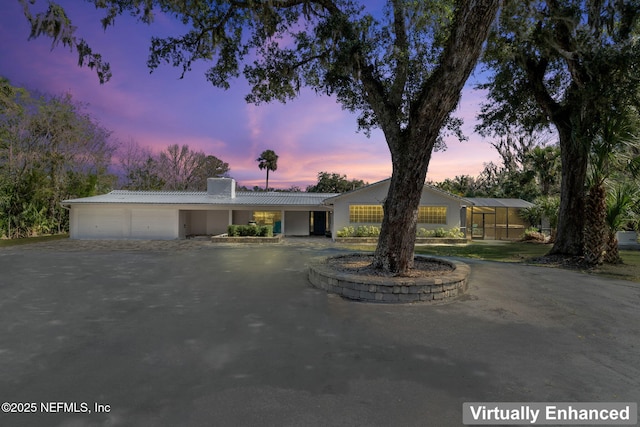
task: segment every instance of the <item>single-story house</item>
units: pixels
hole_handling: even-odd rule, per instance
[[[114,191],[103,195],[62,201],[62,205],[70,209],[70,237],[76,239],[156,239],[160,240],[183,239],[191,235],[213,235],[226,233],[229,224],[248,224],[251,220],[262,225],[273,225],[275,233],[292,236],[318,234],[323,236],[328,228],[330,208],[322,204],[325,199],[337,194],[290,192],[236,192],[235,180],[228,178],[209,178],[206,192],[166,191]]]
[[[533,204],[520,199],[478,198],[465,198],[454,195],[430,185],[424,184],[418,215],[418,228],[432,230],[440,228],[449,229],[457,227],[469,238],[484,239],[520,239],[528,225],[518,214],[519,209],[533,206]],[[333,217],[331,234],[335,237],[337,231],[349,226],[374,225],[378,226],[382,223],[383,212],[382,203],[388,193],[390,178],[352,191],[327,198],[324,203],[332,207]]]
[[[323,235],[329,230],[333,237],[342,227],[365,225],[380,225],[382,220],[382,203],[388,191],[389,179],[378,182],[343,194],[291,192],[236,192],[234,179],[229,178],[209,178],[206,192],[131,191],[113,191],[104,195],[62,201],[62,205],[70,209],[70,237],[76,239],[183,239],[191,235],[209,235],[224,234],[230,224],[246,224],[253,221],[262,225],[273,225],[274,232],[287,236]],[[459,197],[425,184],[418,214],[418,227],[430,229],[459,227],[469,238],[514,239],[521,237],[526,225],[517,213],[520,208],[530,206],[530,203],[517,199],[472,199]]]

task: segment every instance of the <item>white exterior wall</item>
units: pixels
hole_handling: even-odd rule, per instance
[[[131,233],[130,237],[134,239],[142,239],[165,240],[177,239],[180,237],[178,229],[179,221],[179,210],[174,208],[148,207],[150,208],[131,209]]]
[[[374,225],[378,226],[381,224],[365,223],[349,223],[349,205],[382,205],[385,198],[386,198],[389,186],[389,181],[358,190],[333,200],[334,204],[332,230],[332,236],[336,237],[336,232],[344,227],[362,225]],[[447,224],[418,224],[418,228],[434,229],[441,228],[449,229],[455,227],[460,227],[460,209],[466,204],[462,201],[425,187],[420,202],[421,206],[447,206]]]
[[[420,203],[421,206],[443,206],[447,207],[447,221],[445,225],[439,224],[424,224],[418,223],[417,228],[434,229],[443,228],[448,229],[461,226],[460,219],[461,209],[465,204],[463,201],[450,197],[426,187],[423,191]]]
[[[127,238],[130,233],[130,213],[126,209],[100,206],[73,206],[71,209],[71,222],[70,237],[74,239],[114,239]]]
[[[245,210],[239,211],[241,210],[234,210],[233,213],[233,224],[236,225],[247,225],[249,221],[253,220],[253,211]]]
[[[285,226],[284,233],[287,236],[309,236],[309,211],[284,211],[285,218],[284,222]]]
[[[336,199],[334,204],[332,230],[331,231],[334,239],[337,231],[345,227],[352,225],[349,221],[349,205],[382,205],[383,202],[387,195],[389,183],[385,182],[378,185],[374,185],[367,187],[361,189],[345,195]]]
[[[76,239],[144,239],[167,240],[179,238],[179,212],[175,207],[113,207],[97,205],[76,205],[71,207],[71,224],[70,237]]]
[[[216,235],[226,233],[228,228],[229,222],[229,210],[212,211],[207,211],[206,226],[206,235]]]
[[[203,235],[207,234],[207,211],[187,211],[187,223],[188,225],[186,234]]]

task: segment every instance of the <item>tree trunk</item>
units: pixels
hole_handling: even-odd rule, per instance
[[[618,264],[623,262],[619,254],[618,241],[616,236],[616,232],[610,230],[608,234],[607,239],[606,252],[604,258],[604,262],[611,264]]]
[[[406,275],[413,266],[418,211],[423,189],[425,184],[426,173],[432,149],[424,150],[421,154],[414,156],[410,155],[402,156],[403,160],[394,160],[394,166],[387,196],[383,204],[384,215],[373,263],[374,268],[380,269],[402,275]]]
[[[266,180],[265,191],[268,191],[269,172],[269,168],[266,168]]]
[[[606,214],[606,190],[603,183],[596,183],[591,187],[587,196],[585,216],[584,243],[584,261],[591,265],[599,265],[603,262],[607,244],[608,228],[605,220]]]
[[[566,124],[556,123],[556,127],[558,131],[561,150],[562,169],[561,196],[556,237],[554,244],[549,254],[553,254],[569,256],[582,256],[584,247],[585,190],[584,188],[587,174],[588,154],[588,145],[578,139],[570,122]]]
[[[399,118],[403,116],[400,92],[392,91],[392,95],[380,93],[380,83],[372,83],[373,77],[364,69],[364,85],[369,93],[370,101],[383,131],[392,156],[393,171],[388,194],[383,204],[384,216],[373,263],[374,268],[405,276],[413,265],[413,257],[416,234],[417,214],[432,151],[440,131],[450,113],[457,105],[461,91],[479,57],[500,3],[498,0],[485,0],[470,2],[457,2],[456,13],[446,45],[440,57],[439,65],[422,87],[415,101],[411,103],[407,128],[402,129]],[[404,85],[400,84],[394,88],[404,90]]]

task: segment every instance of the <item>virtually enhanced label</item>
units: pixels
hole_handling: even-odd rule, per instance
[[[512,402],[464,402],[463,407],[463,424],[468,425],[601,425],[636,425],[638,421],[638,412],[637,403],[617,402]]]

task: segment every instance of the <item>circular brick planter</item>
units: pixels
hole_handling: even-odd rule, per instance
[[[328,259],[326,257],[310,264],[308,276],[309,280],[313,286],[342,296],[349,299],[366,302],[398,303],[421,302],[441,303],[452,300],[461,295],[467,290],[467,281],[471,268],[463,262],[427,257],[421,257],[427,260],[447,264],[453,267],[453,271],[444,272],[436,277],[386,277],[366,275],[360,275],[338,271],[327,264]]]

